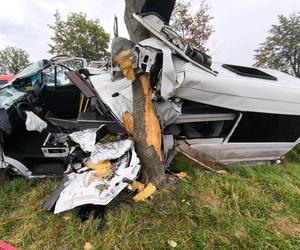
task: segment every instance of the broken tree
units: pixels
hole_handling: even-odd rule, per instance
[[[139,74],[135,73],[134,79],[132,83],[133,99],[133,111],[132,118],[130,114],[124,115],[127,124],[131,123],[127,121],[132,121],[133,125],[127,126],[132,133],[136,146],[136,150],[141,161],[142,167],[141,174],[142,180],[146,183],[152,182],[159,187],[164,183],[165,179],[163,156],[161,147],[162,143],[160,124],[152,100],[152,89],[148,75],[144,73]],[[133,17],[133,13],[137,13],[141,12],[142,8],[151,8],[160,7],[161,3],[155,0],[125,0],[126,6],[124,18],[131,41],[138,42],[150,37],[150,33],[137,22]],[[168,1],[164,1],[164,5],[171,5],[166,14],[170,16],[174,5],[175,1],[172,0]]]

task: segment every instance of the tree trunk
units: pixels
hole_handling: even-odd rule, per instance
[[[129,35],[131,41],[135,42],[135,43],[143,40],[149,38],[149,31],[144,28],[139,22],[134,19],[133,14],[134,13],[139,13],[141,10],[146,0],[125,0],[126,5],[125,10],[124,19]]]
[[[133,136],[136,146],[136,150],[141,162],[142,167],[141,172],[142,181],[147,184],[150,182],[154,183],[158,187],[164,184],[165,178],[165,173],[161,145],[162,142],[160,125],[152,100],[152,91],[150,81],[147,74],[142,74],[140,75],[136,75],[136,79],[132,82],[133,100],[133,126],[127,126],[128,128],[133,127]],[[126,4],[125,16],[124,17],[125,21],[131,41],[136,42],[149,38],[150,33],[146,30],[133,18],[132,13],[139,13],[146,0],[125,0]]]
[[[151,102],[152,94],[151,85],[148,77],[145,73],[132,82],[133,98],[133,124],[134,122],[133,136],[136,146],[136,150],[141,162],[142,167],[141,172],[142,182],[147,183],[152,182],[158,187],[164,183],[165,177],[165,173],[161,148],[161,131],[159,122],[152,101]]]

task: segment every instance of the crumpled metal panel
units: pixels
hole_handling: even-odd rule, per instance
[[[164,128],[170,125],[175,123],[177,121],[181,114],[181,110],[182,102],[176,103],[168,101],[156,101],[152,102],[154,103],[157,114],[160,120],[161,127]]]
[[[98,142],[94,147],[91,154],[91,161],[96,164],[97,163],[107,160],[112,160],[120,158],[123,155],[132,148],[133,148],[133,141],[129,140],[121,140],[123,141],[111,142]]]
[[[75,143],[79,144],[82,150],[86,152],[92,152],[94,148],[96,142],[97,130],[99,129],[93,128],[89,129],[88,129],[81,131],[75,132],[69,135],[69,136]]]
[[[128,181],[124,180],[135,180],[137,177],[140,170],[140,162],[133,147],[131,150],[131,155],[129,152],[113,164],[113,174],[103,180],[91,178],[95,171],[88,171],[81,174],[77,174],[73,173],[68,176],[69,180],[68,184],[61,193],[56,203],[54,212],[55,214],[75,208],[75,207],[87,204],[102,205],[106,205],[110,203],[122,190],[128,186]]]
[[[164,99],[168,99],[174,95],[173,91],[174,92],[176,80],[176,75],[173,61],[172,56],[172,51],[169,46],[168,46],[163,42],[158,39],[158,38],[153,37],[139,42],[140,45],[147,47],[153,48],[158,50],[162,50],[164,60],[163,58],[162,76],[161,95]]]

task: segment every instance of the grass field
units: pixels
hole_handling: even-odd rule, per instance
[[[74,210],[63,214],[55,215],[43,211],[41,206],[58,182],[57,180],[39,180],[32,181],[21,179],[16,179],[10,182],[1,183],[0,190],[0,238],[22,249],[82,249],[87,241],[97,249],[168,249],[167,240],[173,240],[178,243],[177,249],[241,249],[245,248],[274,249],[300,249],[300,153],[299,149],[291,153],[283,163],[279,165],[274,164],[238,166],[234,166],[228,169],[228,174],[216,174],[206,173],[198,167],[184,158],[178,157],[175,163],[175,169],[187,172],[191,176],[191,180],[181,181],[175,185],[169,185],[163,190],[157,193],[152,200],[138,204],[133,208],[126,206],[112,206],[108,209],[106,216],[105,227],[99,230],[101,219],[94,219],[92,215],[86,222],[82,223],[76,215],[78,210]]]

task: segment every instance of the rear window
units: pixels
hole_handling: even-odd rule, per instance
[[[277,78],[258,69],[249,67],[240,66],[225,64],[223,64],[223,67],[239,75],[250,77],[265,79],[270,80],[277,80]]]
[[[0,85],[3,85],[7,83],[9,81],[5,80],[0,80]]]

